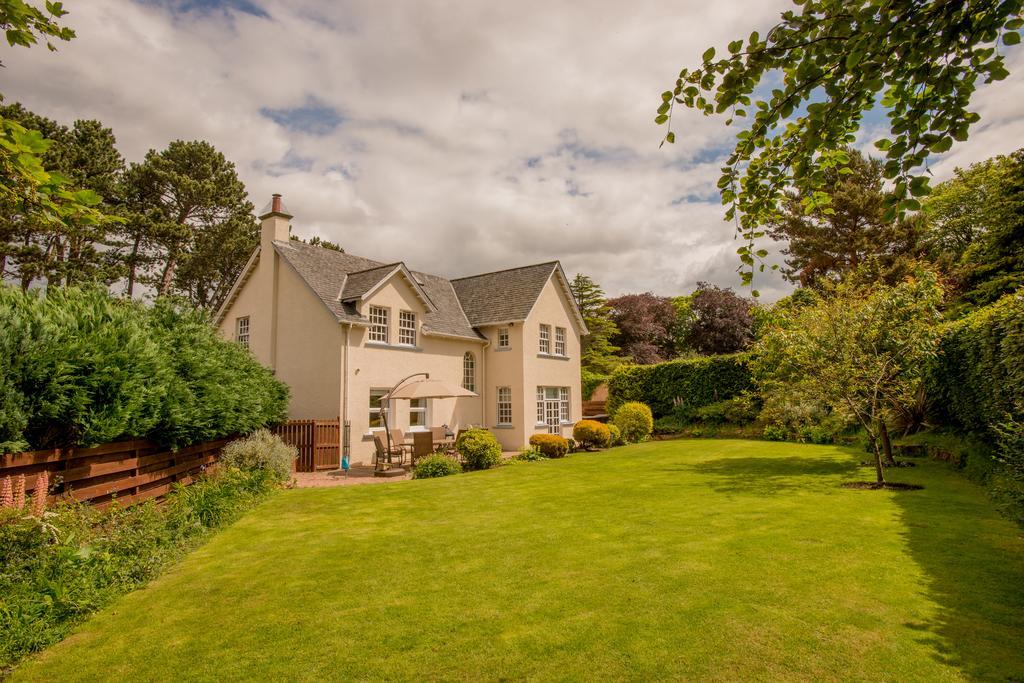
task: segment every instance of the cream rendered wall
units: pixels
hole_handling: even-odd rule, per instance
[[[536,424],[536,386],[570,386],[570,421],[561,428],[562,436],[571,437],[573,424],[582,416],[580,346],[580,330],[575,320],[572,305],[554,276],[547,283],[523,327],[522,334],[524,348],[522,355],[524,366],[522,392],[522,402],[527,429],[526,440],[531,434],[547,432],[546,426]],[[538,357],[540,332],[540,324],[551,325],[551,347],[554,351],[555,327],[566,327],[566,345],[567,359]]]
[[[372,388],[388,389],[405,376],[419,372],[429,372],[431,379],[440,379],[460,387],[463,379],[463,355],[469,350],[475,355],[477,394],[483,389],[482,356],[483,341],[428,336],[422,333],[422,318],[426,308],[402,275],[395,275],[366,301],[359,305],[360,312],[367,316],[371,305],[389,309],[389,344],[385,346],[368,341],[368,329],[353,326],[349,349],[348,392],[348,419],[351,424],[351,459],[353,463],[369,464],[373,461],[374,446],[369,424],[369,393]],[[455,399],[433,399],[429,401],[428,426],[447,424],[454,430],[483,422],[481,396]],[[398,319],[400,310],[413,311],[417,316],[417,344],[415,348],[398,346]],[[409,401],[395,400],[392,406],[392,420],[389,426],[409,430]]]
[[[481,328],[481,332],[486,335],[490,343],[483,354],[487,365],[486,374],[487,387],[484,424],[496,435],[504,450],[517,450],[523,447],[532,433],[532,413],[523,414],[523,361],[524,355],[523,334],[524,328],[521,322],[502,325],[488,326]],[[497,426],[497,387],[510,387],[512,395],[512,427]],[[498,333],[501,328],[507,328],[509,333],[509,347],[506,351],[498,348]]]
[[[278,323],[277,328],[276,377],[291,387],[289,417],[293,419],[336,419],[341,413],[341,356],[343,335],[342,328],[333,315],[289,264],[282,261],[278,274]]]
[[[272,251],[270,259],[265,257],[265,252],[262,248],[257,263],[249,278],[242,287],[234,302],[226,312],[219,326],[220,333],[225,339],[235,340],[236,318],[248,316],[250,320],[250,338],[249,347],[254,356],[265,366],[270,367],[271,308],[270,304],[272,291],[273,273],[273,259],[278,257]]]

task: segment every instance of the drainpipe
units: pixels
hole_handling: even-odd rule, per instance
[[[349,419],[349,354],[350,336],[352,327],[351,323],[347,323],[344,329],[344,342],[342,350],[342,369],[341,414],[341,423],[340,427],[342,442],[342,456],[349,456],[351,463],[351,427]]]
[[[486,412],[487,407],[486,390],[487,386],[486,381],[486,377],[487,359],[486,352],[491,343],[488,336],[481,350],[481,380],[480,384],[481,410],[481,427],[487,429]]]

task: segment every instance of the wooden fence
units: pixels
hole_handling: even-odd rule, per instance
[[[606,401],[597,401],[591,400],[582,402],[582,414],[585,419],[595,419],[601,421],[606,421],[608,417],[606,410]]]
[[[341,437],[340,420],[293,420],[277,426],[272,431],[279,436],[287,443],[297,448],[299,452],[295,465],[296,470],[302,472],[330,469],[337,469],[340,465],[340,445]]]
[[[172,452],[147,440],[135,440],[109,443],[89,448],[68,448],[0,455],[0,480],[24,474],[26,491],[34,491],[38,476],[44,471],[48,472],[50,487],[50,503],[64,497],[80,501],[89,501],[101,507],[108,505],[115,499],[121,504],[130,504],[165,495],[174,483],[189,484],[195,476],[218,459],[221,449],[230,439],[225,439],[198,444]]]

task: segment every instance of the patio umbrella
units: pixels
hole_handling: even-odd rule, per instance
[[[382,397],[384,400],[401,399],[445,398],[476,397],[476,393],[441,380],[427,379],[421,379],[398,387]]]
[[[387,458],[390,463],[392,445],[390,431],[388,423],[388,414],[390,410],[390,402],[395,399],[457,398],[462,397],[475,397],[477,394],[462,387],[440,380],[431,380],[428,373],[415,373],[398,382],[391,390],[380,399],[382,408],[387,401],[387,410],[382,411],[382,416],[384,423],[387,448]],[[421,376],[424,378],[414,381],[408,381],[415,377]],[[384,464],[377,461],[377,470]]]

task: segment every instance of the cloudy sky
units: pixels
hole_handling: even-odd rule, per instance
[[[737,286],[735,245],[714,188],[720,162],[734,133],[718,119],[682,113],[676,117],[677,145],[658,149],[662,129],[653,125],[653,112],[681,66],[695,63],[705,48],[770,27],[789,0],[514,2],[206,0],[67,0],[68,21],[79,37],[56,52],[3,48],[0,89],[8,99],[68,124],[76,118],[98,118],[115,130],[122,153],[131,162],[175,139],[206,139],[233,160],[258,210],[274,191],[283,194],[299,236],[319,235],[341,243],[349,252],[452,277],[559,257],[569,273],[590,273],[612,294],[648,290],[667,295],[689,292],[699,280]],[[1024,49],[1010,54],[1011,79],[978,93],[976,105],[983,118],[969,142],[953,149],[933,170],[943,178],[958,166],[1018,148],[1024,139]],[[767,300],[787,290],[777,278],[757,282]]]

